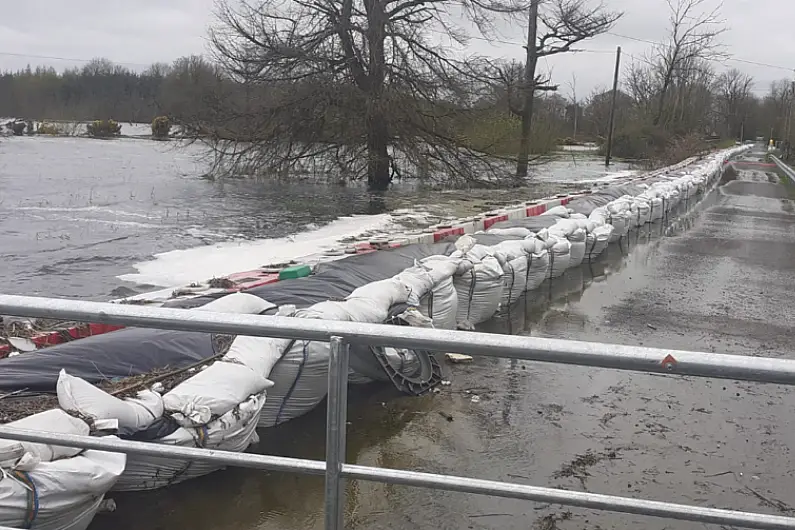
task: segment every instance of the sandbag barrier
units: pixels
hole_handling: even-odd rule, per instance
[[[440,225],[418,232],[411,232],[389,238],[376,238],[352,244],[340,249],[332,249],[315,258],[321,261],[343,258],[352,255],[359,255],[381,250],[398,248],[409,245],[438,243],[452,237],[487,230],[499,223],[512,220],[540,216],[580,198],[588,196],[595,191],[590,190],[572,194],[563,194],[514,205],[477,216],[462,219],[452,224]],[[122,303],[158,305],[208,296],[218,297],[237,292],[245,292],[280,281],[281,268],[270,266],[252,271],[246,271],[177,288],[139,295],[115,301]],[[29,340],[34,348],[42,348],[117,330],[120,326],[108,326],[96,323],[82,323],[52,331],[33,333]],[[673,165],[624,181],[626,186],[662,178],[698,163],[698,159],[693,157]],[[0,341],[0,358],[17,353],[11,344]],[[623,226],[618,226],[611,243],[625,235]],[[730,151],[734,151],[731,156],[740,152],[735,149],[720,152],[711,156],[721,156]],[[591,249],[590,256],[599,254]],[[596,192],[604,192],[597,187]]]
[[[565,207],[550,208],[540,219],[502,219],[489,223],[488,230],[458,236],[454,244],[443,241],[350,258],[350,262],[322,268],[313,277],[259,286],[251,291],[202,300],[195,310],[274,314],[293,317],[468,329],[489,319],[523,293],[581,263],[597,259],[618,231],[619,239],[638,226],[664,220],[680,206],[687,209],[718,182],[725,161],[740,150],[732,150],[689,167],[679,175],[660,175],[649,182],[608,188],[568,202]],[[322,402],[327,390],[328,343],[237,336],[222,357],[214,350],[208,334],[129,329],[42,350],[35,360],[22,355],[4,361],[0,389],[56,387],[60,407],[11,423],[18,427],[53,432],[115,435],[153,442],[242,452],[258,440],[256,428],[273,426],[304,414]],[[60,454],[61,448],[4,442],[0,444],[0,466],[9,480],[0,481],[0,524],[60,529],[76,520],[88,525],[107,491],[156,489],[215,471],[217,466],[96,452]],[[442,380],[432,353],[383,348],[351,351],[351,382],[391,381],[404,392],[423,394]],[[98,389],[86,364],[99,371],[95,358],[112,373],[131,369],[120,345],[150,368],[168,358],[181,365],[203,359],[211,361],[171,389],[145,388],[130,396],[117,398]],[[59,498],[42,511],[31,496],[41,499],[50,494]],[[74,478],[66,496],[59,473]],[[142,350],[157,352],[147,360]],[[53,384],[52,366],[59,368]],[[49,355],[50,364],[39,356]]]

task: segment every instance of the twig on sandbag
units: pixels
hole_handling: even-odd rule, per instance
[[[148,378],[139,381],[111,392],[109,394],[117,398],[121,395],[126,394],[143,387],[146,388],[156,383],[184,373],[214,361],[224,356],[227,352],[222,352],[185,367],[167,372]]]
[[[28,390],[27,388],[23,388],[9,393],[8,394],[0,395],[0,400],[10,397],[23,393]]]
[[[229,350],[236,336],[228,335],[214,334],[212,338],[215,355],[202,360],[183,368],[178,369],[156,374],[150,377],[146,377],[124,387],[113,390],[106,388],[105,390],[115,397],[119,397],[129,393],[142,387],[149,387],[155,383],[164,381],[206,364],[210,363],[224,356]]]

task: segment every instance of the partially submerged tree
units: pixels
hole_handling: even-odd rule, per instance
[[[554,89],[540,79],[536,71],[538,58],[569,52],[578,43],[608,31],[623,14],[609,11],[601,4],[593,4],[587,0],[531,0],[528,29],[527,50],[527,57],[524,67],[521,114],[522,122],[522,133],[517,163],[516,178],[521,180],[527,177],[529,162],[531,129],[533,117],[533,103],[536,91]]]
[[[211,103],[216,121],[197,124],[183,118],[183,125],[201,135],[217,154],[217,160],[228,167],[250,166],[277,174],[305,170],[308,164],[352,178],[365,178],[372,188],[383,189],[405,168],[430,176],[472,179],[501,165],[493,158],[469,148],[456,133],[456,123],[467,113],[479,90],[486,88],[480,58],[464,56],[453,48],[466,42],[465,26],[471,23],[487,36],[497,18],[509,17],[526,9],[519,0],[266,0],[255,3],[220,0],[218,6],[219,25],[210,32],[215,55],[229,77],[237,81],[234,90]]]

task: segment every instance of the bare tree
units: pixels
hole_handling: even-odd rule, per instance
[[[731,69],[717,77],[716,90],[718,97],[718,112],[721,117],[727,137],[736,137],[743,134],[741,129],[751,110],[753,79],[749,76],[736,69]]]
[[[601,4],[593,4],[587,0],[531,0],[530,16],[523,91],[522,124],[522,133],[517,163],[516,178],[521,180],[527,177],[529,160],[531,126],[533,117],[533,103],[535,92],[543,87],[537,83],[536,67],[539,58],[571,51],[576,44],[608,31],[623,14],[609,11]]]
[[[484,35],[490,35],[495,21],[527,9],[519,0],[263,0],[259,2],[219,0],[217,12],[220,23],[210,32],[216,58],[240,90],[215,102],[217,123],[204,125],[202,137],[218,155],[218,159],[234,165],[244,164],[277,174],[305,170],[310,166],[351,178],[366,178],[370,188],[384,189],[406,169],[430,177],[468,179],[505,166],[501,162],[469,147],[456,132],[478,90],[487,90],[482,58],[461,56],[450,44],[461,45],[467,43],[466,27],[472,24]]]
[[[670,10],[670,34],[664,43],[656,47],[652,61],[661,80],[656,112],[653,123],[658,126],[662,120],[669,90],[677,77],[693,67],[694,63],[719,57],[724,54],[717,38],[726,30],[720,17],[721,4],[710,10],[704,8],[708,0],[666,0]]]

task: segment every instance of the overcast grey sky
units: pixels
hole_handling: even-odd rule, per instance
[[[141,69],[153,62],[169,62],[180,56],[205,53],[207,28],[212,21],[213,0],[29,0],[22,2],[0,0],[4,3],[0,20],[0,70],[13,70],[43,64],[61,69],[83,63],[59,58],[85,60],[100,56],[135,69]],[[795,38],[791,30],[795,14],[795,0],[724,0],[722,13],[729,29],[721,38],[727,49],[735,58],[791,68],[795,67]],[[580,47],[599,52],[560,55],[541,62],[540,68],[552,70],[554,80],[567,96],[573,73],[577,76],[577,97],[585,97],[592,89],[608,87],[611,82],[615,47],[620,45],[626,54],[624,64],[648,49],[650,45],[612,35],[604,35],[584,43]],[[667,30],[668,11],[664,0],[603,0],[607,7],[626,12],[612,33],[653,41],[664,39]],[[518,25],[505,30],[501,39],[509,43],[472,41],[471,50],[494,57],[522,58],[524,52],[520,46],[526,29]],[[793,70],[756,66],[734,61],[726,61],[715,65],[718,70],[736,67],[753,76],[757,93],[765,92],[773,80],[793,77]]]

